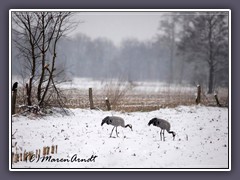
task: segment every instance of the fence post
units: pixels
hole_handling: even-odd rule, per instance
[[[50,151],[50,147],[48,145],[46,148],[46,154],[49,155]]]
[[[199,104],[201,101],[201,86],[199,85],[197,85],[197,91],[196,104]]]
[[[24,150],[23,159],[23,161],[27,161],[27,154],[26,150]]]
[[[219,107],[221,107],[221,103],[220,105],[217,94],[214,95],[218,108]]]
[[[92,88],[89,88],[89,97],[90,105],[90,109],[94,109],[93,98],[92,92]]]
[[[108,112],[109,111],[111,110],[111,106],[109,101],[107,97],[106,96],[105,100]]]
[[[30,151],[29,154],[28,159],[30,162],[34,154],[33,151]]]
[[[15,114],[16,110],[15,112],[16,104],[17,90],[17,89],[13,91],[12,100],[12,110],[11,108],[12,112],[12,115]]]
[[[43,149],[43,156],[47,155],[46,154],[46,151],[47,147],[44,146]]]
[[[18,160],[23,161],[23,155],[24,154],[20,153],[20,159]]]
[[[56,146],[52,145],[51,148],[51,154],[54,154],[54,147]]]
[[[14,157],[15,155],[13,151],[12,153],[12,157],[11,161],[12,159],[12,165],[14,162]]]

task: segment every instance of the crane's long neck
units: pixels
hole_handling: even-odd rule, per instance
[[[174,140],[176,133],[173,131],[168,131],[168,133],[171,133],[173,137]]]
[[[128,127],[132,130],[132,125],[131,124],[127,124],[125,127],[125,128]]]

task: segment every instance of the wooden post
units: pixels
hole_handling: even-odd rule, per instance
[[[14,162],[14,152],[12,152],[12,165]]]
[[[17,163],[18,161],[18,154],[14,154],[14,163]]]
[[[57,155],[58,146],[57,144],[55,150],[56,148],[56,152],[55,152]]]
[[[54,145],[52,145],[51,148],[51,154],[54,154]]]
[[[24,154],[20,153],[20,161],[24,160],[23,159],[22,157],[23,155]]]
[[[46,154],[49,155],[50,147],[48,145],[46,148]]]
[[[12,110],[12,115],[15,114],[16,110],[15,112],[16,104],[17,90],[17,89],[13,91],[12,100],[12,107],[11,112]]]
[[[34,153],[32,151],[30,153],[29,151],[28,157],[29,162],[32,158]]]
[[[92,88],[89,88],[89,97],[90,105],[90,109],[94,109],[93,97],[92,92]]]
[[[16,154],[17,161],[18,163],[20,159],[20,155],[18,154]]]
[[[109,112],[111,110],[111,106],[109,101],[107,97],[105,98],[107,109]]]
[[[27,161],[27,153],[25,149],[23,157],[23,161]]]
[[[37,158],[39,153],[38,148],[36,151],[35,157]]]
[[[43,147],[43,156],[47,155],[46,154],[46,147]]]
[[[219,107],[221,107],[221,103],[220,105],[217,94],[214,95],[218,108]]]
[[[201,102],[201,86],[199,85],[197,85],[197,91],[196,104],[200,104]]]

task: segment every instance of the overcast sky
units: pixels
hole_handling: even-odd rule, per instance
[[[158,32],[158,28],[160,19],[163,13],[157,12],[81,12],[83,13],[78,13],[75,17],[77,20],[84,21],[84,23],[80,23],[76,30],[69,35],[73,37],[78,33],[83,33],[93,38],[101,37],[105,37],[113,41],[118,46],[122,40],[128,38],[136,38],[139,40],[148,40],[154,38]]]

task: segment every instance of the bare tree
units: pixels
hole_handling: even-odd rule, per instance
[[[56,71],[57,45],[61,37],[62,37],[71,30],[76,27],[77,23],[69,21],[73,14],[72,12],[12,12],[13,26],[13,32],[16,38],[13,40],[19,51],[22,56],[24,57],[25,61],[24,65],[26,69],[29,76],[29,81],[26,86],[28,105],[32,105],[34,98],[34,102],[39,106],[42,107],[49,104],[50,100],[53,96],[52,93],[56,93],[57,96],[56,99],[59,105],[62,106],[62,93],[56,86],[55,77],[59,74]],[[36,94],[33,96],[32,92],[33,88],[36,90]]]
[[[25,59],[26,61],[24,67],[28,72],[29,70],[29,85],[27,85],[28,89],[27,90],[27,99],[28,105],[32,105],[32,89],[33,79],[35,78],[36,72],[36,59],[40,56],[37,52],[37,42],[40,38],[40,34],[38,32],[38,28],[39,24],[37,19],[36,18],[33,13],[29,13],[21,12],[23,13],[13,12],[13,31],[16,35],[14,41],[20,53]]]
[[[163,20],[160,21],[159,30],[160,30],[162,34],[160,36],[161,41],[163,41],[167,47],[167,51],[169,52],[169,68],[168,79],[168,83],[171,84],[173,83],[174,75],[174,70],[173,66],[175,62],[174,63],[176,51],[176,42],[178,34],[177,25],[179,21],[179,15],[177,14],[173,15],[166,16]]]
[[[222,63],[223,59],[228,60],[228,15],[224,12],[204,12],[204,14],[200,14],[193,19],[189,27],[186,32],[185,36],[181,39],[181,43],[179,44],[180,50],[185,51],[189,51],[194,52],[195,59],[204,60],[207,64],[209,69],[208,88],[208,93],[213,93],[214,83],[214,78],[216,71],[217,66]]]

